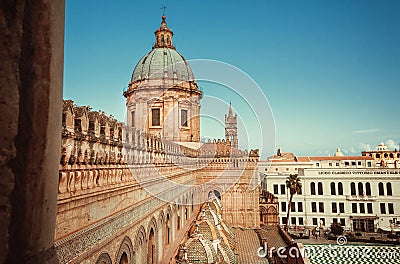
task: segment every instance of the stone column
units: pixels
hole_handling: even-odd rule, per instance
[[[2,0],[0,6],[0,122],[2,126],[0,141],[1,156],[0,161],[0,263],[58,263],[54,247],[54,238],[57,203],[58,177],[58,168],[60,156],[61,134],[64,27],[64,17],[65,5],[64,0],[51,1],[47,0]]]

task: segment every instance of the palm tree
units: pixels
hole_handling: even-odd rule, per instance
[[[301,193],[302,187],[302,185],[299,176],[296,174],[290,174],[286,179],[286,188],[289,189],[290,196],[290,200],[288,206],[286,222],[285,230],[287,231],[288,229],[289,219],[291,208],[292,201],[294,194],[298,194]]]

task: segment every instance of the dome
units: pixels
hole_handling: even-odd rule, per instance
[[[235,236],[235,235],[231,228],[228,226],[226,224],[223,220],[221,223],[222,229],[230,238],[234,238]]]
[[[336,157],[342,157],[345,155],[341,152],[340,148],[337,148],[337,149],[334,155]]]
[[[211,209],[208,203],[205,203],[203,208],[201,208],[201,213],[200,211],[196,219],[199,220],[206,219],[212,222],[213,224],[218,225],[221,223],[221,219],[220,218],[216,213],[215,211]]]
[[[210,202],[209,203],[210,208],[214,211],[216,212],[216,214],[220,216],[222,214],[222,210],[220,200],[217,198],[214,199]]]
[[[200,103],[203,93],[199,88],[194,78],[192,70],[185,58],[176,50],[173,41],[173,32],[168,28],[165,19],[163,15],[161,26],[154,32],[155,36],[155,41],[152,49],[138,61],[132,73],[127,89],[124,89],[123,95],[126,99],[127,121],[127,126],[136,128],[155,137],[161,137],[163,141],[186,142],[200,142]],[[171,113],[179,113],[179,117],[177,118]]]
[[[183,56],[176,51],[175,49],[166,47],[161,47],[157,48],[154,48],[141,59],[137,64],[132,74],[131,83],[142,80],[149,79],[171,79],[179,81],[177,82],[186,81],[193,81],[194,79],[193,73],[191,68]]]
[[[219,243],[218,246],[218,250],[217,254],[221,263],[237,264],[238,263],[238,259],[237,257],[231,248],[224,243]]]
[[[164,79],[177,81],[176,84],[177,84],[183,81],[193,81],[194,79],[193,73],[191,68],[185,59],[180,53],[176,51],[175,47],[172,42],[173,34],[172,30],[168,28],[166,21],[166,17],[162,16],[161,26],[154,32],[155,36],[155,43],[152,50],[144,56],[141,59],[137,64],[132,74],[131,83],[143,80],[155,80]]]
[[[197,221],[192,225],[188,233],[190,237],[185,243],[188,254],[189,263],[194,263],[197,261],[200,263],[209,263],[211,262],[206,262],[211,260],[210,256],[216,257],[217,259],[216,263],[237,263],[237,257],[233,251],[234,247],[231,247],[231,243],[224,233],[221,233],[216,226],[207,219],[202,219],[204,220]],[[210,248],[208,251],[212,253],[215,250],[216,255],[211,254],[207,254],[207,249]]]
[[[212,243],[208,240],[204,239],[200,236],[196,236],[187,240],[186,244],[187,252],[187,260],[191,263],[216,263],[217,261],[217,254]]]

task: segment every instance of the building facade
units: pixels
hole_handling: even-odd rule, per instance
[[[367,156],[344,156],[338,148],[334,156],[311,157],[297,157],[290,153],[285,153],[272,157],[266,161],[261,161],[259,165],[259,172],[263,179],[262,188],[278,197],[280,224],[286,223],[289,195],[285,185],[286,177],[291,174],[298,174],[302,184],[302,194],[294,194],[289,221],[291,226],[323,226],[328,227],[331,223],[338,222],[348,229],[356,231],[376,231],[380,228],[387,229],[393,224],[398,224],[400,219],[400,195],[398,191],[400,187],[400,170],[393,168],[382,168],[376,165],[374,158]]]
[[[377,166],[385,168],[400,168],[400,150],[394,149],[396,150],[389,150],[387,146],[382,142],[377,146],[376,150],[366,151],[362,151],[362,156],[368,156],[374,158],[375,161]]]

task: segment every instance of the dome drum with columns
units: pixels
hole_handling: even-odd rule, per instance
[[[167,27],[165,15],[163,16],[161,26],[154,32],[156,39],[155,43],[151,51],[141,58],[134,69],[128,89],[124,94],[126,99],[128,123],[130,126],[142,129],[147,132],[159,136],[165,140],[183,142],[198,142],[200,139],[200,101],[202,97],[202,93],[199,89],[195,80],[191,67],[185,59],[175,48],[172,41],[173,34],[172,30]]]

